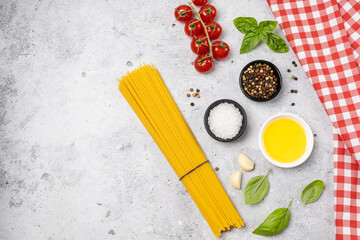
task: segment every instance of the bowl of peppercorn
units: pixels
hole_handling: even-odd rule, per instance
[[[275,65],[270,62],[263,60],[256,60],[247,64],[242,70],[240,74],[239,84],[241,89],[245,96],[254,101],[263,102],[268,101],[276,97],[279,93],[281,89],[282,84],[282,80],[281,73]]]

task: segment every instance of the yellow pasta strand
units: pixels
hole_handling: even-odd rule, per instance
[[[162,79],[157,69],[152,65],[146,65],[144,64],[132,72],[118,79],[120,91],[139,118],[168,161],[179,178],[183,176],[200,164],[207,160],[203,152]],[[183,178],[182,182],[209,225],[216,237],[220,236],[222,231],[226,231],[234,227],[240,228],[244,226],[244,223],[221,184],[209,163],[207,162]]]

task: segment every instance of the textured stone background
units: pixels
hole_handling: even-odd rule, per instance
[[[138,0],[78,1],[41,0],[37,1],[1,0],[0,6],[0,240],[34,239],[214,239],[207,224],[159,150],[117,89],[116,78],[137,67],[140,62],[153,62],[160,72],[213,167],[219,167],[218,176],[246,223],[246,227],[225,233],[221,239],[263,239],[251,233],[274,209],[285,206],[292,200],[290,224],[285,231],[272,239],[334,239],[333,206],[332,139],[330,122],[301,67],[294,68],[290,62],[297,59],[293,53],[277,54],[271,52],[264,43],[247,54],[238,54],[243,35],[234,28],[231,20],[239,16],[253,16],[260,20],[274,19],[264,0],[240,1],[231,0],[211,1],[218,9],[218,21],[223,27],[222,39],[231,46],[231,55],[226,61],[216,62],[215,71],[206,75],[197,74],[190,63],[196,58],[189,48],[190,39],[183,33],[183,24],[174,21],[173,8],[187,1],[142,1]],[[304,118],[316,134],[314,151],[309,160],[298,168],[282,169],[270,165],[260,153],[256,139],[261,125],[268,117],[281,112],[291,112]],[[229,98],[239,102],[247,110],[249,123],[246,134],[235,143],[220,143],[210,138],[204,130],[202,117],[207,106],[219,98]],[[283,74],[284,84],[281,94],[275,99],[267,103],[251,102],[241,93],[238,84],[238,75],[244,64],[256,59],[267,59],[277,65]],[[242,191],[232,189],[229,180],[231,173],[238,169],[236,158],[241,151],[256,161],[256,170],[244,174],[242,188],[251,177],[264,173],[269,166],[274,170],[269,174],[270,192],[260,204],[245,207]],[[302,207],[300,197],[303,187],[315,179],[324,179],[325,188],[321,198],[315,203]],[[195,100],[195,107],[190,107],[190,99],[185,96],[190,87],[201,88],[201,98]],[[292,73],[300,79],[296,82],[289,78]],[[291,94],[290,89],[299,89],[299,94]],[[285,72],[289,68],[293,69],[291,74]],[[283,35],[278,27],[276,33]]]

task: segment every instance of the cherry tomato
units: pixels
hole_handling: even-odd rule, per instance
[[[208,0],[194,0],[192,1],[194,5],[198,6],[202,6],[208,2]]]
[[[191,42],[191,49],[194,53],[199,54],[207,53],[209,50],[209,43],[207,37],[203,35],[198,35],[200,36],[194,36],[193,40]]]
[[[212,47],[213,57],[218,60],[220,60],[224,59],[229,56],[230,49],[227,43],[226,43],[222,41],[216,41],[212,43]]]
[[[203,31],[203,27],[200,21],[201,20],[195,19],[191,19],[193,20],[188,21],[185,25],[184,29],[186,34],[191,37],[201,35]]]
[[[176,20],[180,21],[181,22],[186,22],[192,18],[192,13],[193,15],[192,8],[191,10],[190,6],[185,5],[181,5],[176,8],[174,13]]]
[[[200,8],[200,15],[201,19],[205,22],[210,22],[215,19],[217,12],[215,7],[209,4],[206,4]]]
[[[208,32],[209,36],[209,37],[211,40],[219,38],[222,32],[222,27],[216,22],[211,22],[210,24],[210,22],[206,24],[206,31]]]
[[[213,61],[209,55],[205,54],[201,54],[195,59],[194,66],[195,68],[198,72],[203,73],[209,72],[213,67]]]

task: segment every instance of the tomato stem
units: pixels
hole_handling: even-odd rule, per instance
[[[211,59],[213,60],[212,44],[208,33],[206,29],[205,23],[203,21],[200,16],[199,12],[197,12],[197,11],[194,7],[191,2],[188,2],[189,5],[198,17],[200,22],[201,22],[202,25],[204,30],[209,43],[210,55]]]

